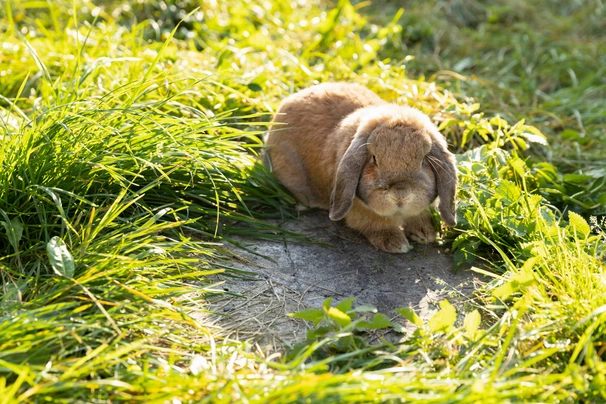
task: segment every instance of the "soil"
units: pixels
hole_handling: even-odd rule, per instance
[[[430,245],[415,244],[413,250],[405,254],[391,254],[378,251],[359,235],[343,224],[330,221],[325,212],[314,212],[282,226],[286,229],[304,234],[323,244],[314,244],[241,238],[237,239],[249,252],[231,245],[229,249],[240,258],[232,263],[235,269],[249,271],[250,275],[232,278],[223,276],[221,285],[228,294],[210,302],[210,309],[214,314],[215,324],[223,328],[230,337],[239,340],[253,338],[271,349],[290,345],[305,338],[308,324],[286,315],[311,307],[320,308],[325,298],[332,297],[334,304],[347,296],[357,297],[356,304],[374,305],[378,310],[404,325],[408,322],[395,312],[395,308],[412,307],[422,319],[427,320],[437,309],[437,303],[446,298],[460,307],[484,281],[479,275],[470,271],[453,272],[453,258],[446,250],[435,243]]]

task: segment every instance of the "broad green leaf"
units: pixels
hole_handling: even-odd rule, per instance
[[[407,328],[398,323],[392,323],[392,326],[393,330],[399,333],[406,334],[407,332]]]
[[[334,330],[334,326],[330,325],[331,326],[325,326],[312,329],[309,330],[307,334],[307,339],[312,340],[321,337]]]
[[[506,205],[510,205],[516,203],[520,198],[521,194],[521,190],[517,185],[510,181],[506,180],[502,180],[498,186],[495,193],[495,197],[499,198]]]
[[[503,128],[509,128],[509,123],[505,120],[502,118],[498,116],[494,116],[496,117],[491,118],[489,122],[492,125],[502,129]]]
[[[546,139],[543,135],[539,135],[526,132],[522,133],[522,134],[529,142],[533,143],[537,143],[548,147],[548,143]]]
[[[381,313],[375,314],[370,322],[360,322],[359,325],[360,328],[364,328],[379,329],[386,328],[392,325],[392,323],[387,316]]]
[[[523,137],[524,135],[530,142],[539,143],[544,145],[548,145],[548,143],[546,138],[544,134],[537,128],[533,126],[529,125],[524,125],[524,130],[527,131],[523,133]]]
[[[16,304],[21,302],[21,289],[17,285],[10,282],[5,282],[0,289],[0,311],[8,309],[11,305]],[[23,286],[22,289],[26,289]]]
[[[533,283],[535,279],[533,270],[534,266],[538,259],[538,257],[532,257],[525,261],[520,272],[514,275],[512,279],[518,282],[519,284],[527,286]]]
[[[309,308],[296,313],[291,313],[287,314],[291,317],[305,320],[314,322],[314,325],[317,325],[324,317],[324,313],[321,309]]]
[[[477,310],[474,310],[466,315],[464,322],[464,326],[466,334],[468,338],[473,340],[476,333],[479,327],[481,320],[481,316]]]
[[[499,286],[492,291],[492,295],[500,299],[505,299],[507,298],[517,291],[513,286],[511,282],[505,282],[505,283]]]
[[[479,243],[475,241],[471,241],[473,242],[468,242],[463,245],[455,250],[453,256],[455,267],[457,269],[466,264],[470,264],[475,261],[477,256],[476,249]]]
[[[591,229],[589,225],[583,217],[574,212],[569,211],[569,224],[568,228],[573,230],[578,234],[583,235],[583,238],[587,237],[590,233]]]
[[[511,217],[506,217],[502,219],[501,225],[509,230],[513,234],[517,237],[525,237],[528,232],[528,227],[531,227],[516,218],[517,217],[513,217],[509,216]]]
[[[533,268],[538,258],[536,257],[530,257],[523,265],[521,269],[512,275],[509,281],[493,290],[492,295],[500,299],[505,299],[512,295],[513,293],[524,290],[533,284],[535,280]]]
[[[569,174],[565,174],[563,177],[563,181],[571,183],[580,184],[582,184],[594,178],[592,176],[581,174],[577,174],[571,173]]]
[[[252,91],[257,92],[262,91],[262,86],[257,83],[252,82],[247,85],[247,87]]]
[[[492,294],[495,297],[501,299],[506,299],[517,291],[513,286],[511,282],[506,282],[503,284],[493,289]]]
[[[520,178],[524,178],[525,174],[525,170],[526,166],[525,162],[522,159],[515,157],[511,159],[509,163],[516,173]]]
[[[342,327],[344,327],[350,324],[351,322],[351,318],[345,313],[344,313],[338,309],[333,307],[329,307],[331,308],[325,309],[327,315],[334,321]]]
[[[11,243],[14,243],[13,246],[17,251],[19,243],[22,237],[24,227],[22,223],[20,222],[18,218],[14,217],[14,218],[10,220],[11,225],[13,229],[14,238],[13,239]]]
[[[374,313],[377,312],[377,308],[371,305],[359,305],[361,306],[357,306],[351,311],[356,312],[370,312]]]
[[[421,319],[415,312],[412,308],[399,308],[395,310],[408,320],[414,324],[419,327],[423,325],[423,321]]]
[[[323,305],[322,305],[325,310],[329,310],[327,309],[331,306],[332,298],[333,297],[328,297],[328,298],[324,300]]]
[[[355,297],[349,297],[344,299],[335,307],[345,313],[349,311],[350,310],[353,303],[356,299]]]
[[[578,140],[581,136],[580,132],[577,131],[572,129],[565,129],[558,135],[563,139],[574,141]]]
[[[9,242],[15,251],[16,252],[18,251],[19,243],[21,239],[24,227],[23,226],[17,217],[10,219],[4,210],[0,210],[1,213],[5,220],[0,222],[4,227],[6,231]]]
[[[440,310],[431,317],[428,322],[429,329],[433,332],[441,331],[445,332],[455,323],[456,319],[456,312],[453,306],[446,300],[440,301]]]
[[[59,275],[72,279],[75,271],[75,266],[73,258],[67,247],[62,239],[56,236],[47,243],[46,250],[53,270]]]

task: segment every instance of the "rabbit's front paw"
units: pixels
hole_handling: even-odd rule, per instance
[[[371,244],[380,250],[391,253],[405,253],[411,250],[412,248],[403,232],[399,228],[389,229],[373,232],[366,235]]]
[[[409,219],[408,219],[404,225],[404,234],[414,241],[420,243],[424,243],[424,244],[433,242],[436,238],[437,234],[433,226],[431,214],[428,212],[424,212],[417,216]]]

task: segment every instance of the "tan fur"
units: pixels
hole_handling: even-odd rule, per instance
[[[344,217],[348,226],[363,233],[374,246],[387,252],[405,252],[411,249],[402,227],[406,227],[406,234],[416,241],[431,242],[436,237],[426,208],[440,195],[439,209],[446,223],[454,226],[454,195],[457,181],[453,155],[447,149],[445,140],[427,116],[415,109],[388,103],[363,86],[343,83],[327,83],[308,88],[288,97],[280,106],[266,140],[267,154],[265,161],[279,179],[304,206],[330,209],[330,218],[337,221]]]

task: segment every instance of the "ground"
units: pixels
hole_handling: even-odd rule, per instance
[[[257,239],[237,238],[238,242],[249,251],[233,246],[229,249],[241,258],[231,263],[234,268],[251,272],[245,278],[227,278],[221,287],[231,294],[212,301],[211,310],[217,313],[215,323],[230,332],[237,333],[238,339],[245,337],[256,338],[277,348],[305,338],[306,329],[303,321],[291,318],[286,315],[311,307],[319,308],[327,297],[332,297],[335,302],[350,296],[356,297],[358,304],[371,305],[387,315],[395,316],[394,308],[413,307],[422,319],[426,320],[436,311],[438,302],[446,297],[461,304],[482,282],[479,275],[469,270],[454,271],[452,257],[447,250],[435,244],[426,245],[414,244],[414,249],[407,254],[392,254],[378,251],[363,238],[340,222],[331,222],[326,212],[314,212],[282,225],[288,230],[304,234],[319,242],[313,245],[293,242],[263,241]]]

